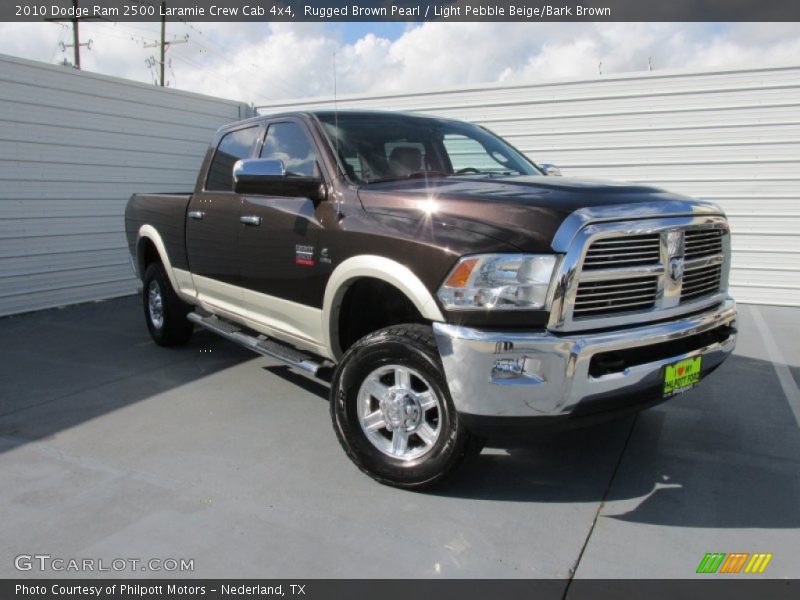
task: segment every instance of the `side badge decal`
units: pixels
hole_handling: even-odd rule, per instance
[[[306,266],[315,266],[314,251],[314,246],[310,245],[301,245],[296,245],[295,264]]]

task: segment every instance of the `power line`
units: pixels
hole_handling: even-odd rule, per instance
[[[252,69],[257,72],[261,72],[261,67],[255,63],[243,64],[232,60],[227,56],[223,50],[216,46],[210,38],[202,31],[193,26],[185,20],[180,20],[186,27],[196,32],[206,40],[205,46],[199,42],[194,38],[189,39],[190,42],[222,59],[230,64],[238,67],[245,66]],[[278,80],[280,83],[279,87],[282,87],[286,91],[298,97],[304,97],[311,96],[307,92],[296,87],[275,73],[271,73],[269,78]]]
[[[132,29],[128,27],[120,26],[120,24],[109,19],[100,17],[100,21],[104,21],[108,24],[113,25],[113,28],[107,28],[97,29],[93,32],[95,36],[103,37],[106,36],[110,38],[132,42],[141,48],[147,47],[148,39],[143,36],[138,34],[134,29],[141,31],[149,31],[142,28],[136,28]],[[155,58],[151,56],[145,62],[150,69],[149,72],[154,86],[159,84],[157,75],[153,72],[152,68],[158,64]],[[174,71],[170,65],[170,70],[175,80],[177,79]]]
[[[108,28],[94,33],[97,35],[105,35],[134,42],[144,47],[152,40],[136,32],[139,31],[151,33],[153,31],[140,27],[132,27],[127,23],[121,23],[105,19],[101,19],[114,26],[112,30]],[[175,59],[198,70],[200,73],[207,70],[205,66],[180,54],[177,49],[170,55]],[[253,96],[265,101],[273,100],[274,98],[265,97],[249,86],[243,85],[239,81],[235,82],[228,78],[223,76],[224,80],[229,83],[234,83],[249,91]],[[153,72],[153,68],[159,63],[153,56],[144,61],[149,70],[153,84],[158,85],[159,83],[157,74]],[[177,77],[174,69],[168,60],[167,65],[176,83]]]
[[[77,69],[81,69],[80,52],[80,48],[85,45],[89,51],[91,49],[92,39],[85,43],[80,43],[79,25],[80,21],[97,20],[97,17],[79,17],[78,0],[72,0],[73,7],[75,16],[63,18],[49,18],[44,20],[54,22],[71,21],[73,29],[73,44],[66,44],[59,42],[62,51],[65,51],[67,47],[72,47],[74,52],[74,61],[73,66]]]
[[[64,23],[58,23],[60,29],[58,37],[56,43],[56,48],[53,54],[52,61],[55,61],[56,56],[60,50],[63,36],[65,31],[67,27]]]
[[[54,22],[68,21],[73,23],[73,44],[64,44],[61,40],[67,25],[58,23],[62,28],[58,42],[63,53],[68,47],[74,47],[76,68],[80,68],[80,47],[91,48],[92,39],[85,43],[79,42],[78,21],[83,20],[102,21],[112,25],[119,30],[119,34],[106,30],[95,30],[96,35],[106,35],[139,43],[145,48],[160,48],[160,61],[151,55],[145,62],[149,68],[155,84],[166,85],[165,70],[169,68],[173,78],[176,82],[175,71],[166,59],[166,52],[172,45],[191,43],[198,47],[201,53],[211,54],[235,67],[245,67],[260,73],[263,68],[254,63],[245,63],[232,60],[223,49],[217,46],[206,33],[185,20],[176,19],[188,29],[196,33],[207,41],[204,44],[186,34],[182,37],[166,40],[166,16],[161,19],[161,39],[151,42],[136,31],[152,33],[152,30],[126,23],[122,24],[103,17],[78,17],[46,19]],[[302,97],[312,95],[290,83],[275,73],[270,73],[271,84],[296,97]],[[223,75],[225,81],[236,84],[249,91],[253,96],[265,101],[275,100],[279,97],[266,94],[238,81],[234,81]],[[202,71],[207,67],[189,60],[179,54],[174,55],[176,59]],[[155,6],[146,0],[130,0],[140,5]],[[152,70],[154,66],[159,66],[160,75],[157,79]],[[166,14],[166,1],[162,1],[161,15]],[[78,14],[78,0],[73,0],[73,6]]]
[[[240,86],[251,93],[254,99],[260,99],[268,102],[276,99],[274,98],[265,96],[251,87],[244,85],[239,81],[233,81],[229,78],[223,75],[222,78],[226,82]],[[176,53],[172,56],[177,60],[195,68],[202,72],[205,68],[201,65],[191,60]]]
[[[165,72],[166,60],[165,56],[167,50],[171,45],[176,44],[187,43],[190,37],[187,35],[182,39],[174,39],[170,41],[165,41],[166,31],[166,0],[162,0],[161,5],[161,30],[160,43],[145,44],[144,48],[156,47],[160,47],[160,59],[158,63],[160,66],[160,86],[165,87]]]

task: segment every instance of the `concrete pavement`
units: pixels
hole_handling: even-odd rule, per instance
[[[798,309],[758,308],[760,317],[744,306],[737,354],[696,390],[625,421],[547,437],[529,446],[489,448],[454,480],[432,493],[410,493],[379,486],[353,468],[339,447],[329,422],[325,387],[205,332],[198,332],[188,346],[172,349],[156,347],[147,336],[138,299],[131,297],[0,320],[0,511],[0,577],[42,575],[14,569],[16,555],[42,553],[65,558],[193,558],[194,572],[120,572],[119,576],[266,577],[487,577],[560,578],[625,577],[692,577],[705,552],[773,552],[766,577],[800,577],[800,430],[771,357],[780,356],[792,376],[800,372],[797,338]],[[774,339],[771,355],[764,340],[764,324]]]

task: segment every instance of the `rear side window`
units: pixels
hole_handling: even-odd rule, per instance
[[[316,153],[312,144],[302,127],[296,123],[287,122],[283,123],[275,123],[270,125],[259,157],[267,159],[277,159],[282,161],[287,175],[292,176],[303,176],[307,177],[318,176]]]
[[[258,132],[258,125],[226,133],[220,141],[210,165],[205,189],[212,191],[232,191],[233,187],[232,173],[233,167],[237,160],[244,158],[248,158]]]

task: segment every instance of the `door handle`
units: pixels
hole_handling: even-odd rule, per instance
[[[204,212],[199,210],[190,210],[187,214],[189,218],[191,218],[195,220],[202,220],[204,216]]]
[[[253,226],[260,226],[263,219],[259,216],[251,215],[244,215],[240,217],[240,222],[246,225]]]

